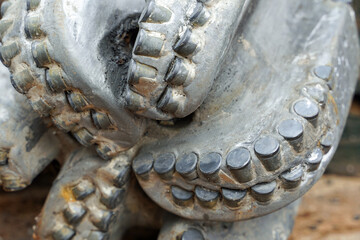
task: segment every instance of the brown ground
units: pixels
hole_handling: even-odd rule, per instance
[[[35,183],[34,185],[22,191],[13,193],[6,193],[0,190],[0,240],[30,240],[32,235],[32,227],[34,224],[36,215],[39,213],[48,193],[49,189],[48,185],[40,184]]]
[[[296,221],[291,240],[360,240],[360,177],[343,177],[332,175],[322,177],[320,181],[305,195]],[[35,216],[40,210],[48,190],[48,184],[38,183],[24,191],[17,193],[8,193],[0,192],[0,240],[30,240]]]
[[[298,216],[296,220],[292,236],[290,240],[360,240],[360,177],[343,177],[332,175],[329,176],[323,176],[319,182],[306,194],[301,205]]]

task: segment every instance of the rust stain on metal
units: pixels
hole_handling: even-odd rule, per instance
[[[340,121],[339,120],[339,114],[337,105],[335,101],[335,100],[331,94],[328,94],[328,97],[329,101],[333,107],[334,111],[336,115],[336,125],[339,125]]]
[[[152,79],[151,78],[141,77],[140,76],[139,81],[137,84],[133,84],[134,89],[135,87],[136,92],[144,96],[151,96],[153,93],[158,87],[158,83]]]
[[[60,193],[63,198],[64,198],[66,202],[75,202],[75,198],[70,187],[66,186],[68,187],[62,187]]]
[[[227,183],[233,184],[235,185],[236,183],[232,178],[222,171],[220,171],[219,175],[222,180]]]

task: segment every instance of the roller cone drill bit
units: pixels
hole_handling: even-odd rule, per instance
[[[281,0],[115,0],[7,0],[1,4],[0,36],[1,40],[0,59],[11,72],[10,82],[5,75],[1,78],[0,116],[0,183],[5,191],[23,190],[54,158],[61,163],[61,170],[51,189],[34,228],[33,239],[74,240],[121,240],[127,230],[142,226],[159,229],[158,239],[210,239],[285,239],[289,236],[300,199],[322,175],[334,154],[344,127],[358,75],[359,57],[359,43],[353,10],[345,2],[328,0],[293,1]]]

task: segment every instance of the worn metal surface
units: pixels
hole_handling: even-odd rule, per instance
[[[317,1],[292,3],[280,1],[260,1],[249,11],[246,22],[237,32],[228,55],[212,90],[202,106],[196,111],[190,123],[185,126],[166,128],[153,124],[143,141],[141,149],[133,165],[141,185],[151,198],[169,211],[187,218],[226,221],[244,219],[269,213],[286,205],[301,196],[319,179],[333,155],[344,127],[358,74],[359,49],[354,14],[346,4],[329,1]],[[196,154],[198,163],[194,169],[196,178],[188,178],[169,163],[182,160],[183,156],[192,153]],[[246,149],[250,161],[236,169],[229,165],[234,152],[241,147]],[[177,196],[171,193],[174,186],[180,187],[183,191],[182,196],[192,203],[179,207]],[[233,195],[237,195],[235,209],[225,201],[227,197],[223,191],[228,189],[233,190]],[[156,169],[157,164],[164,163],[170,176],[165,176]],[[249,177],[245,181],[237,176],[248,173]],[[164,162],[164,154],[173,161]],[[274,12],[282,12],[274,17],[269,16]],[[146,171],[141,171],[143,164],[148,167]],[[187,167],[191,170],[191,164]]]
[[[28,98],[34,110],[44,117],[49,117],[60,130],[67,132],[88,149],[80,147],[62,134],[57,135],[65,151],[55,158],[64,164],[38,219],[34,239],[118,239],[128,228],[140,225],[163,227],[162,238],[195,238],[216,239],[220,236],[230,238],[243,233],[262,239],[264,235],[250,229],[253,225],[266,224],[274,239],[286,238],[290,231],[294,208],[286,206],[302,196],[321,176],[336,150],[345,122],[358,74],[359,42],[352,9],[343,2],[326,0],[300,1],[295,3],[284,0],[258,1],[213,0],[205,1],[188,0],[184,1],[126,1],[10,0],[2,4],[0,27],[1,42],[0,55],[2,62],[11,70],[13,87]],[[271,223],[273,219],[287,223],[277,233]],[[153,202],[143,195],[135,183],[136,179]],[[165,210],[178,215],[171,224]],[[195,230],[199,221],[215,221]],[[27,143],[21,144],[22,149],[32,144],[26,137]],[[256,217],[255,221],[235,222]],[[32,179],[44,164],[31,174]],[[34,125],[27,121],[26,128]],[[34,133],[36,139],[42,134]],[[131,174],[131,166],[136,176]],[[222,226],[232,226],[225,230]]]
[[[10,75],[8,71],[4,66],[0,66],[0,159],[0,184],[5,191],[14,191],[22,189],[29,185],[32,181],[61,151],[59,140],[53,135],[53,129],[49,129],[46,122],[36,113],[32,109],[26,98],[15,91],[11,85],[10,81]]]
[[[136,143],[143,133],[146,121],[136,117],[125,109],[125,100],[117,100],[116,92],[112,92],[114,79],[106,68],[107,61],[115,56],[109,55],[101,57],[98,49],[100,42],[116,27],[122,26],[124,20],[130,16],[139,15],[143,5],[133,2],[123,7],[124,1],[117,1],[118,5],[102,2],[94,2],[90,4],[85,1],[31,1],[13,0],[3,4],[6,8],[1,21],[2,37],[2,56],[4,64],[8,66],[14,76],[18,76],[14,82],[20,92],[25,94],[29,98],[34,110],[45,116],[50,116],[56,126],[65,132],[72,132],[84,146],[96,145],[100,155],[107,159],[132,146]],[[98,14],[94,11],[99,9],[103,9]],[[27,78],[23,77],[25,71]],[[92,41],[87,41],[90,37]],[[127,74],[126,70],[122,74]]]
[[[95,151],[80,148],[75,150],[68,155],[64,165],[49,194],[43,209],[37,220],[37,224],[34,233],[34,239],[115,239],[123,233],[132,222],[132,210],[125,206],[124,199],[127,194],[130,170],[129,163],[129,156],[123,155],[113,159],[105,165],[103,160],[97,156]],[[139,197],[140,202],[142,198]]]
[[[150,1],[148,7],[140,18],[139,25],[139,33],[134,48],[132,66],[129,70],[127,97],[130,109],[140,115],[154,119],[163,120],[186,117],[197,109],[206,97],[212,86],[213,80],[220,69],[219,67],[229,47],[235,31],[251,1],[241,0],[207,1],[203,2],[195,0],[180,1],[172,0],[156,0]],[[145,74],[139,69],[152,68],[153,75]],[[162,15],[169,14],[168,18],[159,20],[156,14],[158,10]]]

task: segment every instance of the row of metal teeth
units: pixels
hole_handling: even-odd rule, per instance
[[[189,25],[183,27],[179,34],[178,39],[173,46],[175,56],[172,61],[168,66],[167,73],[163,80],[159,77],[157,68],[141,62],[132,60],[129,68],[128,81],[131,90],[128,94],[127,101],[130,109],[134,111],[141,111],[150,107],[146,104],[152,104],[156,105],[155,107],[166,113],[170,113],[174,114],[177,110],[182,108],[185,103],[186,97],[179,86],[187,86],[193,81],[195,69],[194,63],[191,62],[191,58],[199,49],[201,39],[192,32],[192,27],[202,26],[209,20],[210,14],[202,2],[197,2],[195,9],[188,19]],[[162,52],[164,48],[164,43],[167,39],[160,33],[147,31],[143,29],[140,29],[134,49],[133,53],[138,56],[148,57],[157,59],[162,57]],[[139,23],[159,24],[170,21],[172,14],[170,10],[151,1],[146,9],[142,14]],[[163,118],[160,113],[156,118]],[[168,85],[164,86],[164,81]]]
[[[76,235],[76,231],[73,227],[69,226],[70,225],[76,226],[84,217],[88,211],[87,207],[81,201],[86,199],[89,196],[95,192],[95,188],[93,184],[88,180],[84,180],[72,188],[72,193],[77,201],[73,202],[69,202],[67,207],[64,209],[63,213],[64,217],[69,225],[65,225],[65,224],[59,227],[52,234],[53,240],[70,240]],[[101,231],[91,231],[88,239],[106,239],[106,232],[113,217],[113,212],[97,209],[91,212],[90,220],[94,226]]]
[[[165,153],[158,155],[155,162],[151,153],[139,155],[135,160],[133,164],[135,172],[139,175],[147,174],[151,170],[153,166],[156,173],[162,178],[167,180],[171,178],[175,170],[186,180],[194,180],[199,176],[203,176],[207,179],[217,182],[219,177],[218,175],[221,169],[222,162],[222,158],[221,154],[214,152],[209,153],[205,155],[199,160],[198,154],[192,152],[181,156],[176,160],[175,153]],[[243,183],[250,181],[255,178],[255,174],[252,169],[251,156],[250,151],[244,147],[240,147],[229,152],[226,158],[226,167],[230,170],[237,181]],[[262,136],[254,143],[254,152],[264,166],[269,171],[274,171],[278,169],[282,166],[279,141],[275,137],[269,136]],[[296,151],[302,151],[302,141],[304,130],[302,124],[298,121],[294,119],[289,119],[281,122],[278,127],[278,133],[291,144]],[[319,108],[315,103],[307,99],[302,99],[294,103],[294,109],[296,113],[314,123],[319,113]],[[332,137],[330,133],[321,139],[321,145],[327,152],[330,147],[328,139]],[[312,164],[319,164],[319,162],[309,163]]]
[[[269,203],[278,184],[275,179],[275,181],[256,184],[249,189],[240,190],[234,189],[222,188],[220,192],[200,186],[195,187],[194,192],[186,190],[176,185],[172,185],[169,190],[172,196],[174,203],[180,206],[186,207],[194,205],[194,195],[201,206],[205,208],[214,208],[222,198],[224,202],[229,208],[238,208],[248,192],[253,198],[260,203]],[[297,166],[280,174],[281,185],[284,189],[291,190],[297,188],[300,184],[304,175],[303,167],[310,171],[315,171],[320,164],[324,153],[318,148],[309,154],[306,160],[306,166]],[[150,170],[145,173],[145,169],[150,166],[139,165],[134,163],[133,165],[136,173],[141,179],[145,180],[149,178]],[[154,165],[155,170],[161,177],[165,177],[157,170],[156,170]]]
[[[146,181],[150,175],[156,173],[159,177],[165,181],[170,181],[179,175],[190,183],[199,177],[211,182],[220,183],[221,168],[223,160],[221,154],[215,152],[211,152],[199,158],[198,154],[192,152],[181,156],[176,159],[175,153],[165,153],[158,155],[155,161],[151,153],[140,154],[133,160],[133,168],[135,173],[142,179]],[[216,205],[221,195],[226,205],[233,208],[238,206],[249,191],[253,198],[259,202],[268,202],[273,194],[277,185],[275,180],[270,182],[256,184],[247,190],[239,190],[222,188],[220,192],[204,188],[203,186],[196,186],[194,192],[185,190],[177,186],[171,186],[170,191],[176,204],[183,206],[191,205],[194,201],[193,198],[194,194],[202,207],[212,208]],[[256,179],[256,174],[251,162],[251,154],[248,148],[242,147],[238,147],[227,154],[225,162],[227,167],[236,181],[243,183]],[[268,135],[261,137],[254,142],[253,149],[255,154],[263,165],[267,171],[275,171],[282,167],[283,163],[280,152],[280,144],[276,137]],[[277,131],[292,147],[295,152],[303,152],[303,139],[304,129],[302,123],[295,119],[289,119],[281,121],[278,126]],[[313,171],[317,169],[320,164],[323,157],[330,149],[333,143],[333,136],[330,130],[319,141],[321,148],[317,147],[308,153],[305,159],[306,167],[308,171]],[[315,102],[307,98],[303,98],[293,103],[293,111],[298,115],[302,117],[315,127],[317,126],[317,119],[319,115],[320,109]],[[282,185],[285,189],[292,189],[298,187],[304,174],[303,167],[299,166],[281,173],[280,178]],[[329,81],[332,73],[332,67],[328,66],[319,66],[314,69],[315,76],[324,80]],[[321,106],[326,102],[323,98],[318,98],[319,94],[311,92],[311,88],[307,88],[307,94],[313,97],[318,101]],[[327,91],[323,89],[321,91]]]
[[[90,116],[89,122],[92,122],[95,127],[93,133],[96,129],[101,130],[116,129],[110,116],[106,113],[100,110],[95,110],[94,108],[80,91],[70,89],[66,82],[66,75],[50,56],[48,49],[50,45],[45,37],[46,34],[41,30],[42,19],[41,14],[35,12],[40,3],[40,0],[27,0],[27,9],[29,12],[25,20],[25,30],[26,36],[29,40],[33,40],[31,49],[33,58],[38,68],[45,69],[45,80],[48,88],[43,91],[44,96],[40,96],[32,88],[41,88],[41,84],[26,64],[14,66],[13,73],[11,76],[11,83],[18,92],[24,94],[30,93],[31,103],[34,110],[43,116],[50,116],[56,126],[62,130],[67,132],[71,131],[77,140],[82,144],[86,146],[96,144],[97,151],[101,157],[107,160],[117,151],[117,145],[104,142],[97,142],[96,138],[92,132],[88,129],[79,127],[81,121]],[[10,67],[12,61],[21,51],[21,46],[17,40],[12,40],[3,44],[0,49],[0,58],[5,66]],[[0,22],[0,33],[1,39],[13,23],[13,19],[9,19],[3,18]],[[5,1],[1,6],[3,17],[11,3]],[[55,109],[61,103],[66,105],[68,103],[72,109]],[[45,95],[51,95],[48,99]]]
[[[72,187],[72,192],[75,197],[78,201],[69,203],[69,205],[63,212],[64,217],[70,225],[75,225],[79,223],[84,217],[87,214],[88,210],[84,208],[81,202],[78,202],[85,199],[95,192],[94,185],[87,180],[85,180]],[[110,237],[105,233],[113,221],[115,217],[113,212],[109,212],[103,211],[104,212],[95,211],[90,217],[91,222],[101,231],[95,230],[90,231],[89,236],[85,239],[94,240],[105,240]],[[69,240],[75,237],[76,233],[73,228],[69,226],[63,225],[62,227],[53,232],[52,236],[54,240]],[[199,240],[204,239],[203,233],[199,230],[195,228],[189,228],[177,237],[182,240],[199,239]]]
[[[94,184],[90,179],[84,178],[74,185],[65,188],[64,192],[69,190],[73,199],[67,203],[66,207],[63,211],[63,216],[65,222],[57,225],[51,235],[54,240],[69,240],[75,237],[84,234],[76,228],[87,216],[89,220],[97,230],[92,230],[86,238],[90,240],[105,240],[109,238],[109,228],[116,220],[117,216],[119,213],[117,208],[120,204],[124,197],[130,175],[130,167],[116,163],[116,159],[111,161],[109,165],[99,169],[96,176],[98,178]],[[92,204],[87,204],[87,200],[92,197],[100,197],[99,201],[101,205],[88,207]]]

